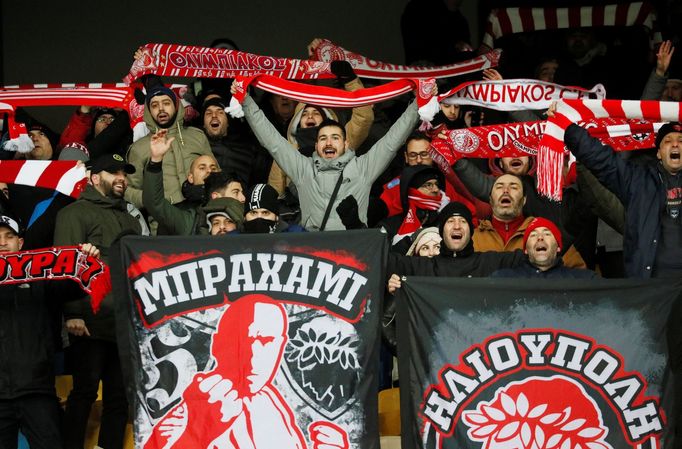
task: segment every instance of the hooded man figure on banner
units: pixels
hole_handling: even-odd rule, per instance
[[[149,439],[145,444],[145,449],[170,448],[271,449],[304,449],[308,447],[302,431],[298,426],[293,412],[273,383],[288,339],[288,317],[281,304],[269,297],[255,294],[242,297],[226,309],[212,338],[211,353],[215,361],[212,371],[197,373],[183,395],[183,401],[156,424]],[[349,449],[348,436],[344,430],[329,422],[317,421],[309,425],[309,437],[313,444],[310,448]]]

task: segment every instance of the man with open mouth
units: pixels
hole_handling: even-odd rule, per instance
[[[345,128],[339,123],[332,120],[326,120],[320,123],[315,142],[315,151],[310,159],[300,153],[276,130],[248,94],[243,103],[245,118],[259,141],[270,153],[278,164],[291,179],[298,189],[301,211],[301,225],[309,231],[330,230],[345,230],[346,228],[336,210],[340,202],[351,196],[357,201],[360,221],[366,224],[370,190],[373,183],[387,167],[417,122],[418,114],[416,102],[412,102],[384,136],[371,147],[366,154],[359,156],[350,148]],[[233,84],[232,95],[236,93],[237,86]]]
[[[490,276],[495,277],[534,278],[568,278],[591,279],[596,277],[596,273],[590,270],[569,268],[563,265],[560,255],[562,244],[562,236],[557,226],[549,220],[538,217],[531,221],[524,233],[523,242],[524,252],[527,256],[526,262],[518,267],[498,270]]]
[[[564,141],[572,153],[596,176],[598,180],[618,197],[626,208],[624,243],[625,272],[627,276],[643,278],[658,277],[678,279],[682,276],[682,219],[680,215],[682,206],[682,123],[672,122],[662,126],[656,137],[657,161],[647,165],[633,163],[620,158],[611,147],[603,145],[577,125],[570,125],[566,131]]]
[[[185,124],[185,109],[181,101],[171,89],[161,84],[148,88],[144,110],[144,121],[151,133],[141,138],[131,145],[126,156],[128,162],[135,167],[135,172],[130,175],[125,199],[139,208],[143,208],[142,189],[144,168],[150,159],[150,148],[152,136],[158,132],[163,130],[172,141],[169,151],[169,156],[162,160],[163,175],[164,197],[172,204],[180,203],[186,199],[182,191],[182,185],[193,161],[200,156],[213,156],[208,140],[203,131]]]
[[[491,189],[489,199],[493,212],[490,220],[481,220],[478,227],[473,234],[474,248],[478,251],[508,251],[523,249],[523,235],[529,225],[535,217],[531,216],[527,217],[523,215],[523,208],[526,202],[526,196],[523,181],[517,175],[505,174],[496,179]],[[570,267],[577,268],[586,268],[584,261],[573,245],[570,245],[563,257],[563,263]]]

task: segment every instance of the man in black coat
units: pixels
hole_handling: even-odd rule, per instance
[[[631,277],[648,278],[652,277],[679,278],[682,274],[682,162],[682,123],[668,123],[661,127],[656,137],[657,163],[642,165],[621,159],[612,148],[591,137],[584,129],[576,125],[570,125],[566,130],[564,140],[567,147],[597,178],[600,182],[615,194],[625,206],[626,220],[623,248],[626,276]]]
[[[59,298],[83,295],[74,283],[66,281],[37,282],[0,285],[0,448],[17,448],[19,429],[25,435],[32,449],[58,449],[62,447],[59,403],[55,392],[54,359],[55,346],[59,344],[58,338],[60,330]],[[19,224],[14,218],[7,215],[0,215],[0,254],[21,251],[24,241]],[[98,257],[100,252],[93,245],[83,245],[82,250],[88,254]]]
[[[519,266],[526,259],[520,250],[508,252],[475,252],[471,237],[474,227],[472,213],[464,204],[457,202],[451,202],[442,209],[438,217],[439,232],[442,238],[440,256],[431,258],[425,257],[403,256],[390,252],[387,273],[392,273],[387,283],[387,289],[390,294],[385,296],[383,322],[383,336],[390,349],[394,352],[396,347],[395,310],[393,294],[397,288],[401,287],[401,276],[439,276],[462,277],[487,277],[499,269]]]

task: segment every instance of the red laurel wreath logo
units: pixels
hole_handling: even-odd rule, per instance
[[[469,131],[464,129],[450,131],[450,139],[453,144],[455,150],[459,152],[467,154],[472,153],[478,149],[480,145],[480,138],[473,133]]]
[[[490,402],[479,402],[476,411],[464,411],[461,418],[469,428],[468,435],[472,440],[483,442],[483,449],[532,449],[536,448],[559,449],[615,449],[602,439],[608,434],[608,430],[604,425],[598,408],[579,384],[564,376],[553,376],[549,378],[532,378],[511,384],[497,391],[494,400]]]

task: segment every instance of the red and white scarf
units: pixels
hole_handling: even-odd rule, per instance
[[[545,131],[546,121],[534,121],[492,125],[451,130],[435,129],[431,134],[445,133],[446,139],[434,137],[432,141],[432,149],[444,159],[444,163],[451,165],[459,159],[464,157],[485,158],[536,156],[541,139]],[[601,140],[604,144],[612,146],[616,151],[628,151],[652,148],[655,143],[655,133],[662,124],[643,120],[619,119],[611,117],[587,119],[580,123],[592,136]]]
[[[444,78],[471,73],[498,66],[501,50],[494,50],[466,61],[459,63],[442,66],[425,67],[400,65],[376,61],[356,53],[351,52],[325,39],[316,47],[313,58],[327,63],[337,60],[343,60],[349,62],[358,76],[368,78],[393,80],[407,78]]]
[[[77,161],[10,160],[8,161],[0,161],[0,182],[52,189],[71,197],[78,198],[87,183],[85,166]]]
[[[642,25],[650,30],[652,43],[661,42],[660,34],[652,32],[655,20],[651,4],[647,2],[633,2],[620,4],[585,6],[559,7],[512,7],[496,9],[492,11],[488,19],[486,30],[482,43],[489,48],[494,48],[494,43],[496,39],[509,34],[546,30],[563,29],[574,29],[584,27],[629,26]]]
[[[4,86],[0,91],[0,112],[5,112],[9,114],[10,132],[10,138],[16,140],[7,146],[14,146],[13,151],[28,152],[27,147],[32,147],[22,123],[15,125],[14,116],[14,111],[17,107],[30,106],[78,106],[83,105],[125,109],[129,113],[130,125],[133,130],[135,141],[149,133],[143,121],[144,105],[138,104],[134,96],[134,89],[141,86],[118,83],[51,83],[49,84],[35,84]],[[183,97],[187,89],[187,85],[173,84],[169,86],[181,100],[185,108],[185,119],[189,120],[198,114]],[[23,141],[19,139],[21,135],[26,135]]]
[[[682,117],[682,103],[676,102],[642,101],[630,100],[565,100],[557,103],[557,110],[555,115],[547,121],[544,133],[538,147],[538,163],[537,176],[539,193],[559,201],[562,194],[562,173],[564,153],[564,131],[572,123],[579,123],[594,119],[609,117],[619,119],[641,119],[653,122],[680,121]]]
[[[470,105],[505,111],[524,110],[543,110],[548,108],[552,102],[564,99],[606,99],[606,93],[603,85],[598,84],[589,90],[580,87],[570,86],[564,86],[552,83],[529,79],[509,79],[505,80],[476,81],[464,83],[438,96],[440,102],[447,104]]]
[[[85,254],[77,247],[66,246],[40,249],[0,254],[0,285],[15,284],[30,282],[60,280],[70,279],[77,282],[82,290],[91,295],[91,305],[94,311],[98,311],[102,300],[111,290],[111,280],[108,266],[98,259]]]
[[[26,132],[25,126],[14,121],[14,111],[17,107],[34,106],[77,106],[84,105],[126,109],[129,114],[131,127],[137,136],[144,135],[143,126],[143,117],[144,105],[138,105],[133,95],[134,87],[119,83],[114,84],[92,83],[54,83],[50,84],[40,84],[9,86],[4,86],[0,91],[0,111],[9,113],[10,135],[12,142],[7,145],[9,151],[29,152],[32,148],[32,144]]]
[[[343,107],[350,108],[372,104],[393,98],[415,89],[420,116],[423,121],[430,122],[440,109],[436,97],[431,94],[435,84],[435,80],[413,79],[396,80],[380,86],[360,89],[350,92],[345,90],[296,82],[267,75],[261,75],[252,77],[236,77],[237,92],[233,95],[229,107],[225,109],[232,117],[243,117],[243,112],[241,104],[246,96],[248,86],[252,85],[264,90],[291,98],[300,102],[308,103],[326,107]]]
[[[131,83],[147,74],[155,74],[161,76],[214,78],[235,78],[239,76],[246,77],[264,74],[279,78],[301,80],[333,78],[330,62],[334,60],[346,60],[350,62],[358,76],[369,78],[386,79],[419,78],[439,78],[466,74],[497,66],[501,51],[496,50],[461,63],[437,67],[409,67],[375,61],[365,57],[345,50],[325,39],[317,48],[315,54],[316,60],[305,60],[257,55],[236,50],[169,44],[147,44],[142,48],[141,57],[135,60],[124,82]]]

